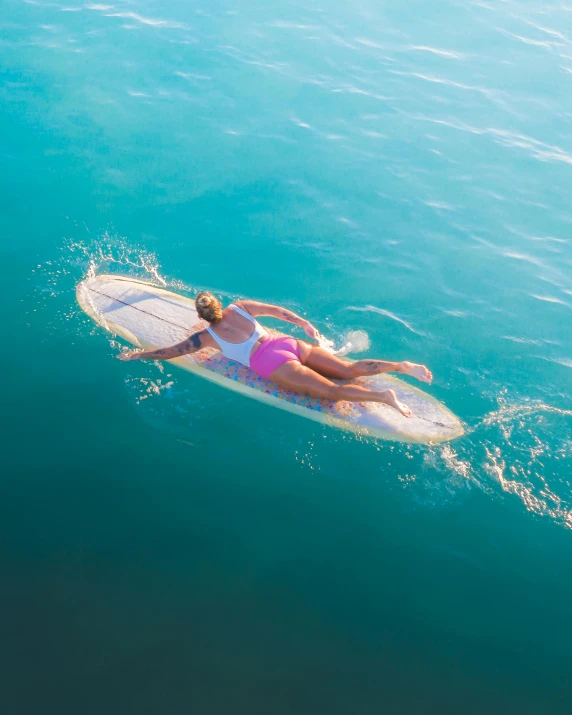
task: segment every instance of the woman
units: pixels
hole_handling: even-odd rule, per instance
[[[352,384],[338,385],[331,378],[345,380],[392,371],[413,376],[424,382],[431,382],[433,374],[424,366],[408,362],[390,362],[378,360],[363,360],[352,362],[341,360],[321,348],[291,337],[269,335],[255,318],[267,315],[300,326],[310,338],[318,339],[318,330],[309,322],[287,309],[255,301],[242,300],[232,304],[223,310],[220,301],[210,292],[201,292],[195,297],[198,316],[210,324],[206,329],[195,333],[176,345],[151,351],[128,351],[117,356],[122,360],[168,360],[209,347],[218,349],[227,357],[249,367],[258,374],[291,391],[333,401],[377,402],[390,405],[407,417],[411,417],[411,410],[398,400],[393,390],[375,391],[359,385]]]

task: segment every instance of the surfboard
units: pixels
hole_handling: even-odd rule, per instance
[[[352,382],[377,390],[394,389],[398,397],[412,409],[414,416],[408,419],[391,407],[382,404],[368,403],[332,402],[313,398],[287,390],[259,376],[247,367],[226,358],[217,349],[205,348],[195,353],[171,360],[170,362],[196,375],[246,396],[307,418],[345,430],[349,430],[368,436],[403,442],[434,443],[449,441],[462,435],[464,431],[460,420],[440,402],[415,386],[387,374],[357,379]],[[82,281],[76,288],[77,300],[82,309],[101,326],[135,346],[149,350],[171,345],[184,340],[190,333],[203,329],[206,325],[198,316],[192,299],[145,282],[118,275],[98,275]]]

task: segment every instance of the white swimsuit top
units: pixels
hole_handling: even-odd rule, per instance
[[[206,328],[207,332],[212,336],[218,345],[223,355],[229,359],[234,360],[250,368],[250,355],[253,347],[261,338],[268,335],[267,331],[258,323],[255,318],[234,304],[228,306],[254,324],[254,331],[248,339],[239,343],[233,343],[224,340],[219,336],[209,327]]]

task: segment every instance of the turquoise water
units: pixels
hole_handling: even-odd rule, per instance
[[[2,203],[0,234],[3,285],[7,288],[3,383],[5,455],[0,497],[3,713],[261,713],[303,715],[359,713],[570,713],[572,464],[572,241],[569,191],[572,173],[572,15],[568,6],[536,2],[348,3],[115,2],[111,5],[4,0],[0,17],[0,140]],[[436,375],[430,391],[462,418],[468,434],[449,445],[431,448],[365,441],[259,404],[166,367],[113,360],[121,346],[78,311],[74,287],[90,271],[129,274],[189,293],[206,287],[229,299],[247,295],[300,311],[340,345],[349,329],[368,332],[371,356],[426,362]]]

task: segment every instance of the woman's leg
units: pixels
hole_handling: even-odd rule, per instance
[[[305,365],[321,375],[328,377],[340,379],[350,379],[362,376],[370,376],[387,372],[397,372],[413,376],[424,382],[431,382],[433,375],[425,366],[407,362],[393,362],[377,360],[363,360],[352,362],[343,360],[318,347],[311,346],[303,341],[298,341],[300,352],[301,362]]]
[[[373,391],[359,385],[339,385],[296,361],[290,361],[282,365],[272,372],[270,379],[286,389],[309,395],[313,397],[335,401],[345,400],[352,402],[359,402],[368,401],[387,404],[393,407],[407,417],[411,416],[411,410],[398,400],[393,390]]]
[[[300,359],[301,363],[320,375],[331,378],[340,379],[351,379],[357,376],[352,369],[352,363],[340,359],[321,348],[309,344],[299,340],[298,344],[300,352]]]

